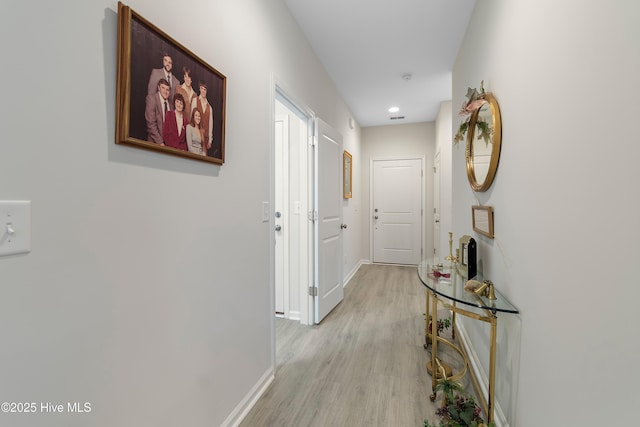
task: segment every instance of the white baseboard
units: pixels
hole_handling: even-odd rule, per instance
[[[289,320],[295,320],[300,321],[300,311],[290,311],[289,314]]]
[[[460,341],[469,359],[469,366],[476,378],[481,392],[485,397],[488,396],[488,377],[485,370],[482,366],[476,351],[471,342],[462,322],[456,322],[457,337]],[[494,401],[494,422],[497,427],[509,427],[508,422],[496,398]]]
[[[363,264],[369,264],[369,260],[360,260],[356,265],[347,275],[344,279],[343,282],[343,288],[347,288],[346,287],[348,283],[353,277],[359,269]]]
[[[243,420],[256,403],[259,398],[263,395],[267,388],[274,381],[274,372],[273,368],[269,368],[237,406],[222,424],[221,427],[237,427]]]

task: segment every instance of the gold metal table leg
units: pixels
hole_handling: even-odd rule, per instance
[[[456,303],[454,300],[453,303],[454,310],[452,310],[452,329],[451,327],[452,333],[452,340],[455,340],[456,336],[456,330],[455,326],[456,322],[456,313],[455,306],[456,308]]]
[[[437,349],[438,342],[437,335],[437,326],[437,309],[438,299],[434,294],[431,299],[432,299],[432,318],[431,322],[432,326],[431,335],[431,347],[432,385],[432,394],[430,397],[430,401],[435,401],[436,395],[436,389],[438,378],[438,369],[436,369]]]
[[[488,422],[491,423],[494,419],[494,409],[495,387],[495,368],[496,346],[497,321],[497,317],[493,315],[491,317],[490,357],[489,378],[489,389],[488,408],[487,412]]]
[[[426,293],[426,297],[425,320],[425,336],[424,349],[427,349],[429,342],[429,323],[430,309],[429,305],[430,301],[430,293],[427,289]]]

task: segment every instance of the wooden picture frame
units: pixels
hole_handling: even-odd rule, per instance
[[[116,111],[116,144],[122,144],[221,165],[225,163],[225,127],[226,77],[123,3],[118,2],[118,19]],[[200,114],[200,125],[191,121],[197,122],[196,108]],[[200,95],[205,95],[206,101],[200,99]],[[180,112],[180,99],[182,99],[182,112]],[[191,80],[191,86],[187,84],[186,79]],[[167,100],[167,107],[162,106]]]
[[[347,199],[352,197],[352,183],[353,171],[352,156],[346,149],[343,153],[343,198]]]
[[[486,206],[472,206],[472,224],[473,230],[489,238],[494,239],[494,223],[493,212],[492,207]]]

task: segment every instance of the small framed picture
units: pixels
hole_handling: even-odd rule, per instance
[[[489,238],[494,239],[494,225],[493,212],[492,207],[484,206],[472,206],[472,222],[473,230]]]
[[[352,198],[352,177],[353,173],[352,168],[353,168],[352,161],[352,156],[346,149],[343,153],[343,198]]]

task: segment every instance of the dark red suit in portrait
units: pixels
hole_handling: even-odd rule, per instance
[[[187,119],[183,113],[182,120],[182,127],[178,135],[178,127],[176,119],[176,112],[172,110],[166,113],[163,128],[163,138],[166,146],[178,149],[183,151],[187,151],[186,134]]]

